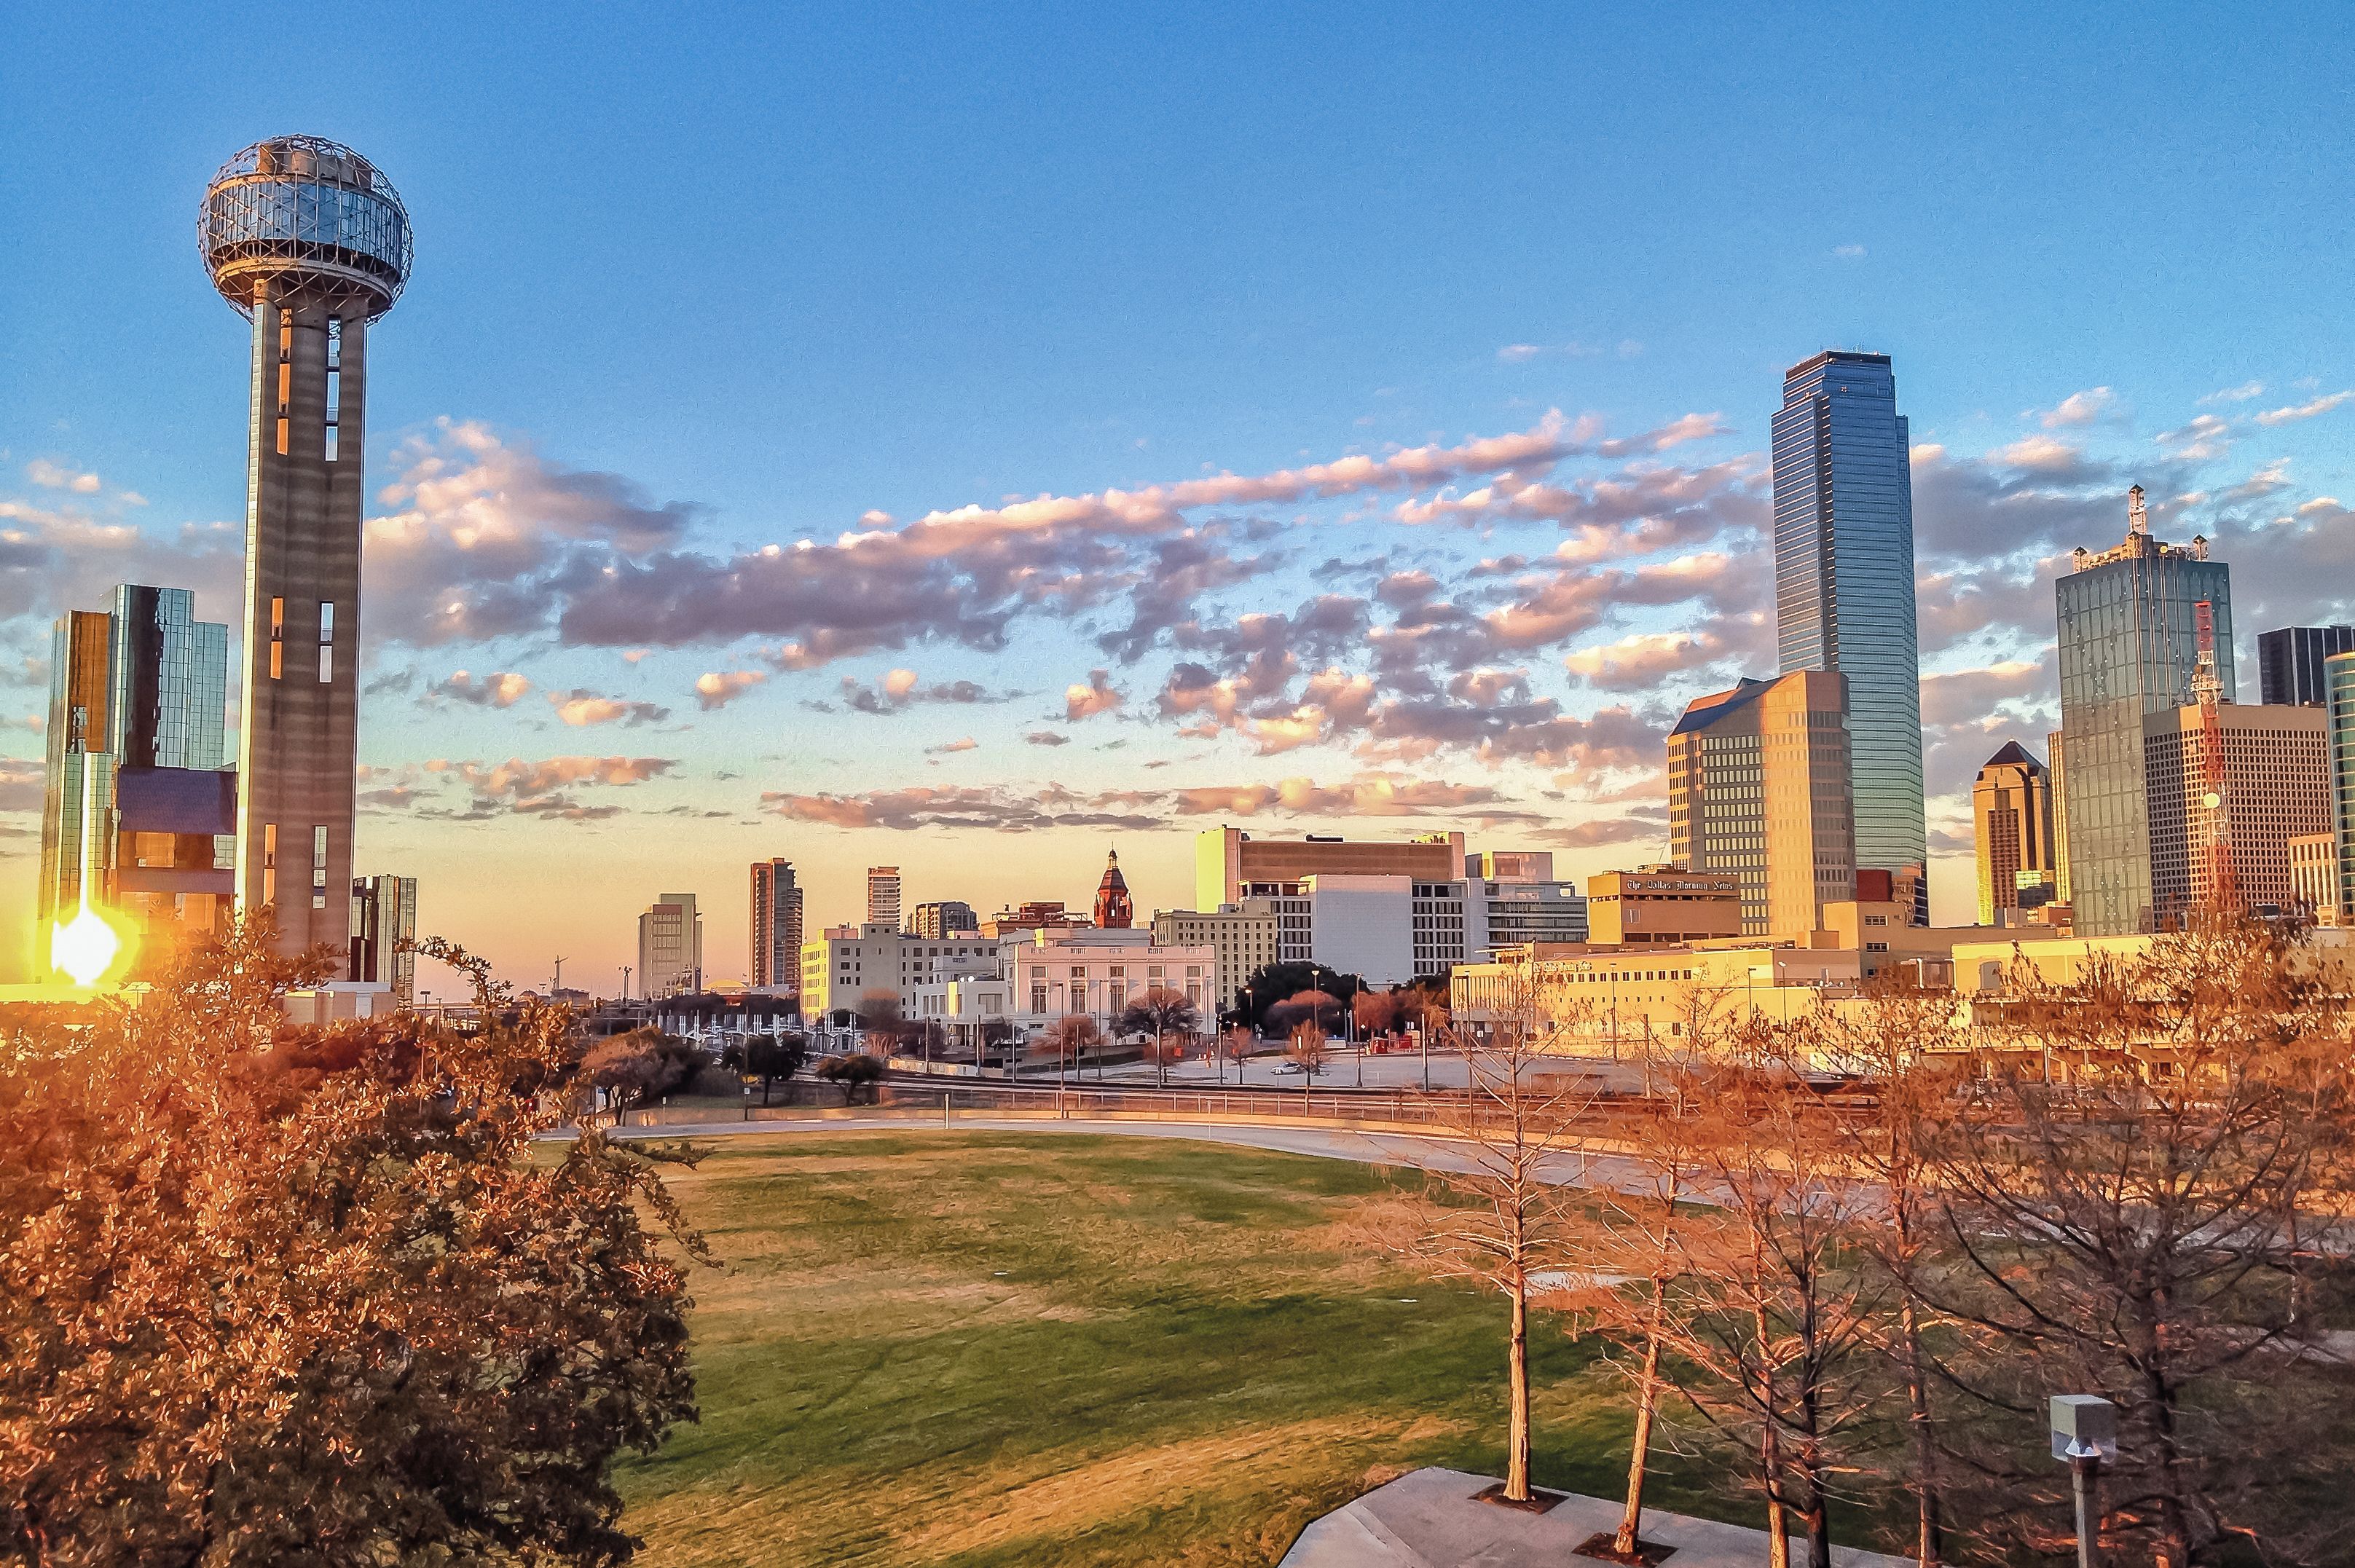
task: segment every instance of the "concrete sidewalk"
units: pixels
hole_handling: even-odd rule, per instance
[[[1433,1467],[1412,1471],[1310,1524],[1282,1560],[1278,1568],[1534,1568],[1597,1563],[1574,1552],[1590,1537],[1616,1530],[1623,1505],[1572,1493],[1544,1514],[1477,1500],[1474,1497],[1496,1479]],[[1646,1509],[1642,1539],[1675,1549],[1666,1568],[1760,1568],[1768,1562],[1767,1532]],[[1834,1546],[1835,1568],[1910,1568],[1910,1559]],[[1792,1560],[1805,1563],[1806,1541],[1800,1536],[1792,1541]]]

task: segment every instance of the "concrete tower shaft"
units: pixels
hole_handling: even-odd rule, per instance
[[[286,137],[257,144],[226,165],[208,190],[199,229],[204,258],[218,288],[252,322],[243,685],[240,747],[237,901],[242,912],[272,911],[287,953],[325,943],[340,953],[348,945],[353,855],[367,347],[369,323],[390,306],[405,280],[410,252],[406,213],[388,181],[356,153],[313,138]]]

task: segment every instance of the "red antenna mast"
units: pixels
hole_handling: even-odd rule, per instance
[[[2203,904],[2210,913],[2227,915],[2239,912],[2240,902],[2229,834],[2228,790],[2219,709],[2222,699],[2221,677],[2216,655],[2212,604],[2202,599],[2194,603],[2197,657],[2192,688],[2200,711],[2203,762],[2201,812],[2206,874]]]

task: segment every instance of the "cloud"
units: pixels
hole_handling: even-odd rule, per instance
[[[2258,424],[2269,427],[2304,421],[2335,410],[2355,397],[2355,389],[2347,389],[2317,398],[2300,405],[2280,408],[2258,413],[2254,417]]]
[[[561,721],[570,727],[587,727],[619,721],[632,727],[664,720],[669,717],[670,709],[654,703],[604,696],[585,689],[576,688],[565,693],[549,692],[547,698]]]
[[[2210,406],[2221,403],[2248,401],[2261,395],[2266,389],[2264,382],[2253,379],[2238,386],[2211,392],[2197,400],[2200,405]]]
[[[1667,837],[1666,828],[1660,822],[1630,816],[1542,828],[1527,835],[1539,843],[1567,848],[1594,848],[1647,840],[1663,844]]]
[[[0,813],[38,812],[43,807],[46,786],[46,767],[42,763],[9,758],[0,758]]]
[[[975,738],[968,736],[925,748],[926,755],[947,755],[978,750],[978,742]]]
[[[1070,737],[1050,731],[1033,731],[1024,736],[1026,743],[1035,746],[1053,748],[1067,745],[1070,741]]]
[[[719,709],[767,678],[765,673],[751,670],[706,671],[696,679],[693,688],[698,698],[699,708],[706,711]]]
[[[2234,441],[2231,422],[2215,414],[2200,414],[2182,426],[2160,433],[2154,439],[2174,457],[2186,462],[2200,462],[2224,456]]]
[[[2115,407],[2115,398],[2112,389],[2105,384],[2072,394],[2052,409],[2039,415],[2041,425],[2047,430],[2084,426],[2094,423]]]
[[[1722,630],[1706,627],[1693,632],[1633,634],[1610,644],[1576,650],[1563,658],[1564,667],[1597,689],[1626,691],[1652,689],[1671,677],[1717,663],[1736,650]],[[1759,617],[1753,624],[1763,629],[1764,618]]]
[[[94,473],[73,471],[44,459],[35,459],[26,465],[27,475],[35,484],[43,487],[63,489],[78,495],[98,494],[101,487],[100,476]]]
[[[437,759],[394,769],[361,766],[357,778],[368,786],[357,798],[375,810],[402,810],[442,820],[472,822],[522,816],[572,822],[600,821],[618,815],[625,808],[610,801],[582,802],[579,792],[630,787],[672,773],[679,764],[674,759],[623,756],[563,755],[536,760],[514,758],[496,763]],[[445,792],[453,784],[463,790],[463,798],[453,804]]]
[[[1069,685],[1065,694],[1067,720],[1073,722],[1119,709],[1125,701],[1125,695],[1109,686],[1109,671],[1103,669],[1092,670],[1087,683]]]
[[[1371,772],[1335,785],[1320,785],[1308,777],[1243,785],[1079,793],[1057,784],[1035,788],[954,786],[890,789],[863,794],[763,793],[763,809],[792,819],[852,829],[964,828],[1009,833],[1076,827],[1153,829],[1184,817],[1279,816],[1310,817],[1433,816],[1478,819],[1488,824],[1535,822],[1542,819],[1505,803],[1495,789]]]
[[[2042,482],[2064,486],[2092,484],[2106,475],[2106,466],[2090,461],[2081,447],[2048,435],[2030,435],[1988,453],[1989,461],[2001,466],[2020,471]]]
[[[424,699],[449,699],[474,706],[500,709],[508,708],[531,689],[532,683],[524,676],[512,672],[494,672],[476,678],[462,667],[442,681],[425,688]]]
[[[929,687],[922,686],[915,671],[902,668],[890,671],[872,686],[846,676],[841,682],[843,706],[850,710],[877,715],[894,714],[912,706],[926,703],[971,704],[1004,701],[1007,698],[994,695],[975,682],[965,679],[934,683]],[[833,704],[812,701],[804,705],[816,711],[835,711]]]
[[[1861,244],[1843,244],[1833,248],[1831,254],[1837,258],[1846,260],[1863,259],[1867,254],[1867,248]]]

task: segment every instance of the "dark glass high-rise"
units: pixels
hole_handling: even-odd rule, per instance
[[[1888,356],[1835,350],[1816,355],[1786,372],[1783,405],[1772,421],[1774,560],[1781,670],[1833,669],[1846,676],[1857,866],[1911,879],[1916,922],[1927,923],[1926,844],[1908,421],[1896,410],[1893,372]]]

